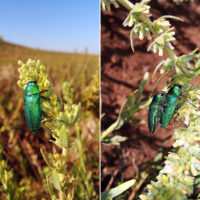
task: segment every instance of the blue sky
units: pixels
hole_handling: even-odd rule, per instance
[[[0,34],[4,40],[18,44],[30,47],[51,50],[71,52],[75,50],[82,53],[87,46],[90,53],[95,54],[99,53],[100,37],[100,11],[99,6],[100,4],[98,0],[2,0],[0,3]]]

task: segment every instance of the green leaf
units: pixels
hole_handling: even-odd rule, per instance
[[[46,179],[47,183],[47,187],[50,195],[52,199],[52,200],[56,200],[56,197],[51,186],[50,185],[49,179],[47,175]]]
[[[166,15],[159,18],[160,19],[168,19],[166,18],[170,19],[168,18],[173,19],[183,22],[184,22],[184,20],[178,17],[170,15]]]
[[[134,185],[136,181],[137,180],[133,179],[132,180],[125,182],[118,186],[102,193],[101,196],[101,200],[107,200],[115,197],[119,195]]]
[[[131,121],[133,123],[143,123],[144,121],[145,120],[141,120],[137,118],[131,117],[130,116],[129,121]]]
[[[54,187],[58,190],[61,190],[61,186],[58,174],[55,168],[52,173],[52,178]]]
[[[163,77],[167,75],[169,73],[167,72],[166,72],[159,77],[154,85],[153,89],[149,96],[149,100],[151,98],[157,86]]]
[[[103,132],[101,138],[102,140],[109,135],[112,131],[117,130],[121,128],[125,122],[129,121],[130,117],[136,112],[137,112],[139,108],[138,105],[140,102],[140,97],[142,93],[147,80],[148,80],[149,72],[145,73],[144,77],[141,83],[137,94],[135,99],[135,103],[134,104],[132,103],[134,98],[134,94],[136,91],[132,94],[131,93],[127,99],[126,99],[121,107],[118,118],[116,121]],[[124,112],[124,110],[125,106],[126,108]]]
[[[129,108],[133,106],[133,94],[130,94],[128,98],[127,105],[128,109]]]
[[[166,60],[164,60],[160,62],[156,67],[152,75],[152,77],[153,79],[158,69],[162,66],[165,61]]]
[[[142,93],[144,89],[144,87],[148,79],[149,75],[149,74],[150,73],[146,72],[141,83],[139,87],[139,90],[136,97],[135,102],[134,104],[137,105],[140,103],[140,98]]]
[[[163,153],[161,152],[159,153],[158,153],[154,159],[154,162],[158,162],[162,160],[163,156]]]
[[[120,116],[122,114],[125,107],[128,103],[129,101],[129,104],[132,98],[130,94],[128,97],[124,102],[121,107],[119,114]]]
[[[52,167],[52,166],[46,157],[41,147],[40,149],[41,153],[43,157],[43,158],[48,166],[51,167]]]
[[[168,58],[167,58],[163,64],[163,68],[162,66],[163,69],[169,71],[167,72],[172,72],[174,70],[175,66],[174,61]]]
[[[137,110],[138,105],[140,102],[140,97],[142,93],[147,80],[148,80],[148,78],[149,72],[145,73],[144,77],[140,85],[138,92],[136,96],[135,102],[134,104],[132,103],[133,99],[133,94],[130,94],[128,98],[126,99],[121,108],[120,111],[118,118],[116,122],[114,130],[117,130],[121,128],[126,121],[129,121],[129,119]],[[125,111],[123,112],[124,109],[127,104],[127,107]]]
[[[63,124],[60,130],[60,138],[61,146],[67,148],[68,146],[68,138],[67,137],[66,126],[64,125]]]
[[[130,38],[131,48],[134,53],[134,27],[133,27],[130,34]]]
[[[152,48],[155,43],[155,39],[149,46],[147,49],[147,52],[151,51]]]
[[[130,105],[130,103],[133,98],[133,96],[129,95],[130,96],[126,99],[121,107],[118,118],[114,124],[114,128],[113,131],[116,130],[120,129],[123,125],[125,121],[125,116],[123,115],[123,111],[125,107],[129,102]]]
[[[108,145],[120,145],[120,142],[123,142],[127,140],[127,137],[122,137],[124,136],[115,135],[117,136],[111,136],[107,137],[102,140],[102,143]]]

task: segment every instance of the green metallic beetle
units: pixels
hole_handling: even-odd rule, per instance
[[[160,122],[161,117],[163,108],[163,105],[165,101],[166,97],[166,93],[162,91],[158,91],[160,92],[157,92],[155,96],[154,96],[152,101],[149,107],[148,117],[148,121],[149,131],[153,134],[156,129],[157,126]]]
[[[161,127],[163,128],[167,126],[169,124],[175,113],[175,109],[176,109],[179,97],[181,93],[182,88],[183,86],[179,84],[175,84],[168,92],[166,96],[166,99],[163,106],[163,110],[160,123],[161,123]]]
[[[32,81],[28,82],[26,87],[24,91],[24,108],[26,120],[28,125],[32,132],[36,132],[38,129],[41,123],[42,117],[42,104],[40,94],[40,92],[36,81]]]

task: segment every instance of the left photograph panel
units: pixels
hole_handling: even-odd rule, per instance
[[[9,0],[1,2],[0,23],[0,199],[4,200],[39,200],[94,200],[99,198],[99,106],[100,30],[100,6],[98,1],[38,1],[17,1]]]

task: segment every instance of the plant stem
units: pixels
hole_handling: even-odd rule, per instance
[[[76,133],[78,141],[78,146],[77,144],[79,154],[80,156],[81,171],[81,175],[85,185],[87,193],[86,193],[89,200],[91,197],[91,191],[89,182],[87,177],[87,173],[84,160],[84,146],[83,141],[81,137],[79,126],[79,125],[76,121],[75,125]]]
[[[118,125],[119,125],[121,119],[119,118],[110,126],[102,133],[101,140],[102,140],[106,137],[112,132],[117,129],[116,128],[116,126],[118,130],[119,129]],[[144,108],[148,107],[151,101],[151,99],[150,99],[147,101],[143,104],[142,104],[137,107],[134,106],[132,110],[131,110],[129,114],[130,114],[131,117],[134,113],[135,113]],[[124,122],[125,124],[125,121]]]
[[[106,137],[112,132],[114,131],[118,124],[118,120],[116,121],[110,126],[102,133],[101,140],[102,140]]]
[[[65,195],[63,191],[61,189],[59,192],[59,200],[65,200],[65,196],[64,198]]]
[[[129,0],[117,0],[118,4],[119,3],[126,8],[126,9],[131,10],[135,7],[134,6]]]
[[[63,146],[62,150],[62,154],[63,158],[67,161],[67,158],[68,152],[67,148],[64,148]]]
[[[67,148],[64,148],[63,146],[62,151],[62,158],[65,162],[66,165],[68,152]],[[63,190],[60,190],[59,193],[59,200],[65,200],[66,198],[65,199],[66,196]],[[64,175],[60,173],[59,172],[59,177],[60,181],[63,181],[64,177]]]

